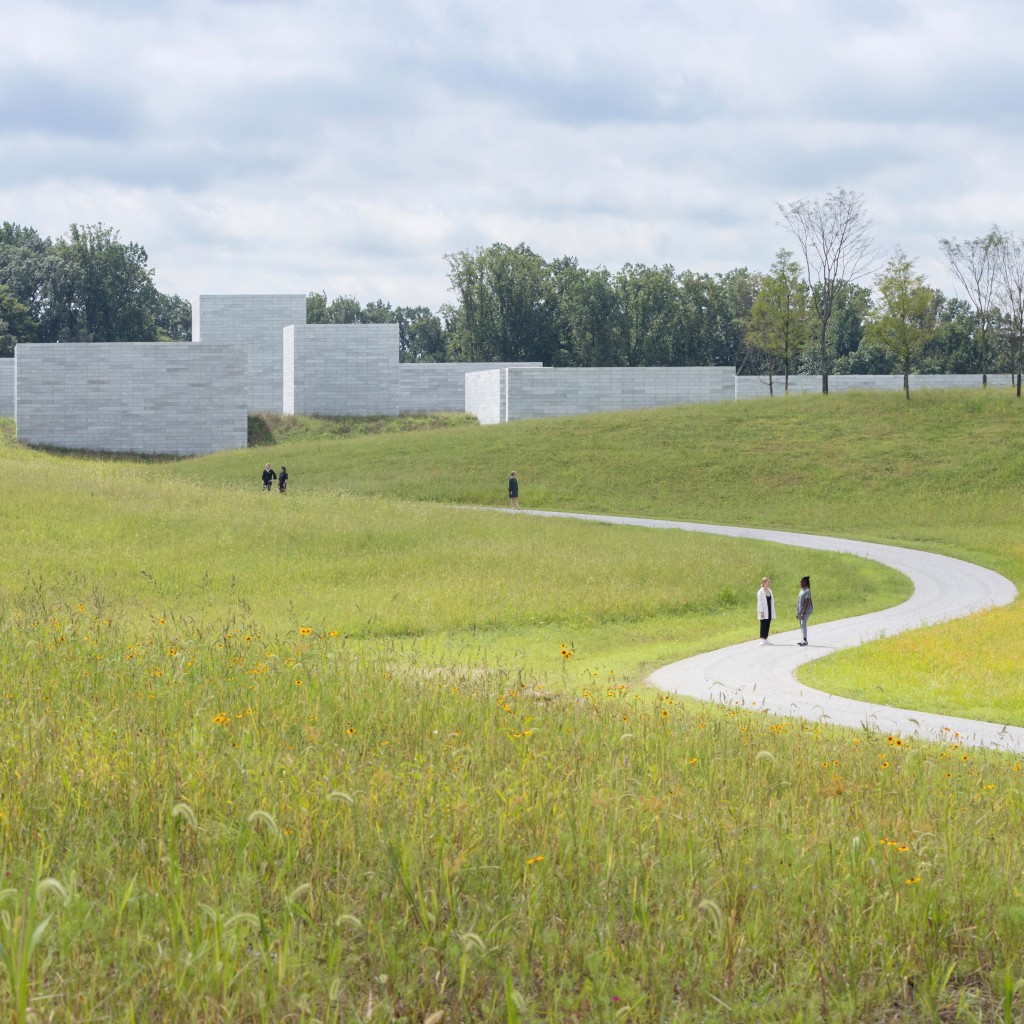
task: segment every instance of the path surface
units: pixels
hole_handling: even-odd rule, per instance
[[[887,610],[816,625],[811,618],[808,647],[797,647],[798,629],[773,635],[769,646],[761,647],[757,639],[673,663],[654,672],[649,680],[660,688],[705,701],[756,708],[779,714],[844,726],[869,728],[904,736],[948,741],[955,732],[959,743],[1024,752],[1024,728],[899,709],[830,695],[804,686],[795,679],[795,671],[803,664],[836,651],[897,633],[958,618],[986,608],[1009,604],[1017,597],[1016,587],[998,573],[958,559],[906,548],[815,535],[640,518],[528,510],[530,515],[579,519],[612,524],[707,533],[844,553],[873,559],[906,574],[914,585],[914,594],[905,602]],[[751,587],[751,624],[753,633],[756,580]],[[796,620],[784,610],[780,622]]]

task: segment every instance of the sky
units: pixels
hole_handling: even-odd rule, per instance
[[[844,188],[863,194],[882,256],[901,245],[935,286],[955,291],[939,257],[938,237],[976,238],[993,225],[1024,234],[1024,60],[1024,5],[1017,0],[629,0],[523,0],[505,5],[477,0],[74,0],[0,0],[0,217],[57,238],[73,223],[109,225],[145,247],[158,289],[194,300],[200,293],[323,293],[435,308],[452,299],[444,254],[490,245],[524,243],[547,259],[570,255],[587,267],[643,263],[717,274],[738,266],[767,271],[779,247],[792,247],[777,206]]]

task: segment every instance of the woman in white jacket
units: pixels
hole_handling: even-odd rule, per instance
[[[760,628],[760,645],[767,645],[771,621],[775,616],[774,599],[770,584],[770,579],[766,577],[761,580],[761,586],[757,592],[757,609]]]

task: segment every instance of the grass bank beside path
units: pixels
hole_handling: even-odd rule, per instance
[[[508,471],[517,469],[524,506],[650,516],[835,534],[934,550],[986,565],[1008,576],[1024,590],[1024,404],[1006,389],[962,392],[914,392],[909,402],[899,394],[812,395],[509,424],[491,428],[461,427],[429,434],[352,438],[339,444],[281,445],[275,453],[287,456],[296,486],[316,491],[385,494],[412,500],[502,505]],[[1020,602],[1008,610],[862,648],[805,667],[800,678],[830,692],[912,708],[1024,724],[1024,621],[1024,607]],[[244,453],[226,453],[170,467],[166,471],[212,482],[251,483],[256,460]],[[814,579],[817,608],[824,609],[821,593],[826,579]]]
[[[167,474],[172,464],[92,460],[9,447],[0,450],[0,463],[18,484],[0,494],[0,600],[24,598],[43,621],[49,606],[82,606],[99,617],[142,622],[163,618],[188,629],[203,624],[280,636],[303,626],[368,643],[386,641],[427,663],[483,664],[544,676],[563,689],[583,679],[635,680],[679,651],[704,650],[751,636],[754,581],[765,574],[788,578],[810,570],[833,582],[832,616],[883,607],[906,593],[905,579],[862,560],[743,541],[617,529],[599,524],[531,519],[299,487],[284,497],[254,487],[216,486]]]

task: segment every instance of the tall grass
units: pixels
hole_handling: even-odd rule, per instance
[[[900,740],[773,719],[741,707],[699,707],[630,683],[624,668],[749,636],[752,585],[765,573],[783,583],[810,571],[820,612],[838,615],[899,600],[906,583],[860,560],[719,539],[466,511],[406,501],[426,497],[499,503],[508,468],[519,470],[527,503],[855,533],[969,553],[1022,579],[1012,531],[1014,436],[1018,408],[994,395],[898,405],[860,401],[796,401],[485,429],[460,426],[430,434],[280,444],[274,451],[293,473],[294,493],[262,495],[253,452],[163,464],[100,461],[0,448],[10,485],[0,502],[0,1011],[16,1021],[508,1021],[1006,1021],[1022,1014],[1024,892],[1016,838],[1024,806],[1020,762],[1008,756]],[[982,654],[1020,625],[1018,606],[974,620]],[[990,468],[988,500],[975,499],[972,480]],[[912,635],[904,659],[909,673],[923,655]],[[790,464],[795,439],[807,436],[803,464]],[[963,626],[920,635],[955,642]],[[963,450],[962,476],[940,441]]]
[[[156,622],[148,629],[106,620],[68,603],[18,606],[0,636],[0,871],[0,941],[18,940],[46,917],[49,923],[6,985],[27,995],[18,1020],[357,1021],[509,1021],[995,1020],[1022,1010],[1013,992],[1020,973],[1024,918],[1016,834],[1023,808],[1020,764],[1003,756],[928,745],[772,720],[757,712],[641,700],[635,688],[597,677],[558,696],[520,672],[412,666],[390,645],[358,647],[307,626],[275,635],[241,624],[217,631]]]

